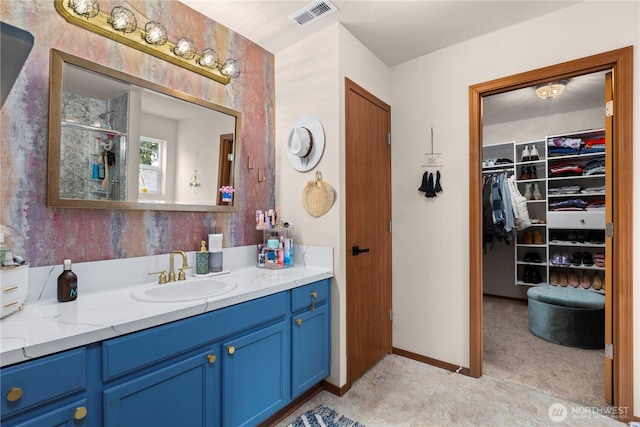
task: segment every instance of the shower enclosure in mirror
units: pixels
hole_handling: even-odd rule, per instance
[[[238,167],[235,158],[239,149],[240,113],[165,87],[158,85],[56,50],[51,50],[48,182],[48,205],[54,207],[108,208],[147,210],[215,211],[234,211],[234,206],[220,203],[218,188],[233,185],[237,180]]]

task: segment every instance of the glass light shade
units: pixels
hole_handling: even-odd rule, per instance
[[[137,26],[137,22],[135,17],[131,10],[128,9],[121,6],[117,6],[112,9],[110,18],[110,22],[112,26],[115,30],[124,32],[125,33],[130,33],[136,30]]]
[[[189,60],[193,59],[196,55],[197,50],[194,42],[186,37],[181,37],[176,43],[174,50],[174,53],[178,56],[183,58]]]
[[[220,70],[220,72],[224,75],[232,78],[236,78],[240,75],[242,71],[242,67],[240,61],[230,58],[225,61]]]
[[[218,65],[218,58],[215,50],[208,48],[204,49],[198,62],[202,66],[209,68],[216,68]]]
[[[198,170],[194,170],[194,174],[191,176],[190,181],[190,187],[191,191],[195,193],[200,185],[199,177],[197,171]]]
[[[98,15],[100,9],[99,8],[98,0],[70,0],[69,5],[74,11],[76,13],[87,18],[92,18]]]
[[[553,82],[543,85],[535,86],[535,91],[538,97],[542,99],[547,99],[552,98],[562,93],[566,85],[567,81],[561,81],[557,82]]]
[[[145,31],[144,38],[146,42],[154,45],[159,46],[164,45],[167,41],[168,37],[166,27],[162,24],[154,21],[150,21],[145,24]]]

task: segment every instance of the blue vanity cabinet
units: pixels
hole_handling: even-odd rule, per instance
[[[92,426],[99,420],[100,408],[88,403],[87,394],[89,378],[88,372],[87,349],[83,347],[40,358],[35,360],[4,368],[1,372],[1,381],[2,399],[0,425],[9,427],[15,425],[28,426]]]
[[[327,279],[291,290],[292,307],[291,328],[291,388],[292,398],[295,398],[319,382],[330,374],[330,280]]]
[[[219,408],[213,403],[220,399],[216,383],[215,363],[218,357],[213,348],[205,348],[189,356],[177,358],[175,362],[143,375],[104,390],[103,394],[104,406],[104,427],[206,426],[218,425]]]

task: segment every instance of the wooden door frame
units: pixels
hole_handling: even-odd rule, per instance
[[[220,135],[219,142],[219,153],[218,176],[218,187],[227,186],[233,186],[233,174],[231,174],[231,165],[235,160],[235,154],[233,149],[234,137],[234,133]],[[224,206],[224,202],[222,200],[222,193],[217,190],[217,206]],[[229,154],[234,155],[234,159],[231,163],[228,159]]]
[[[562,79],[612,69],[614,81],[614,132],[613,143],[615,147],[612,158],[614,171],[612,192],[614,228],[613,249],[615,256],[610,262],[613,274],[613,313],[614,329],[613,334],[614,360],[614,406],[628,409],[619,419],[630,422],[633,416],[633,321],[632,317],[633,301],[632,297],[633,283],[633,188],[633,146],[633,46],[623,48],[475,85],[469,87],[469,187],[470,325],[470,376],[478,378],[482,375],[483,351],[483,293],[481,172],[483,97],[531,86],[551,80]]]

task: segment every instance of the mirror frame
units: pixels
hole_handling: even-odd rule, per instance
[[[70,199],[60,198],[60,166],[62,119],[63,69],[64,64],[68,63],[124,82],[148,89],[236,117],[235,140],[234,179],[235,186],[240,182],[240,166],[238,162],[241,145],[240,133],[242,122],[242,113],[204,100],[182,92],[100,65],[90,61],[52,48],[50,54],[49,97],[49,118],[47,188],[47,206],[58,208],[116,209],[127,210],[203,212],[223,212],[228,213],[237,212],[238,197],[234,197],[233,204],[224,206],[214,205],[181,204],[169,203],[153,203],[118,201]]]

